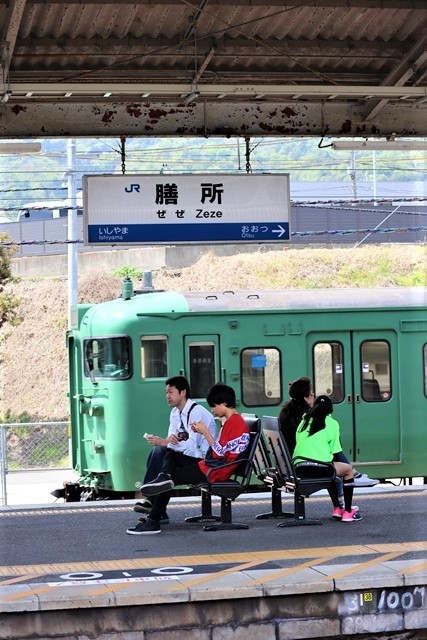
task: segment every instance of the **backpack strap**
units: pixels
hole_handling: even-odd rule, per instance
[[[187,428],[188,430],[190,414],[194,407],[196,407],[198,403],[196,403],[194,402],[191,406],[188,412],[187,417]]]

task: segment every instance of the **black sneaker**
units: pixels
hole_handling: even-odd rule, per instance
[[[140,491],[145,495],[155,495],[164,492],[172,490],[175,486],[170,475],[165,473],[160,473],[157,478],[152,481],[151,482],[141,486]]]
[[[143,522],[139,522],[135,527],[131,527],[126,530],[126,533],[132,535],[150,535],[157,534],[161,533],[161,529],[159,523],[149,518],[148,518]]]
[[[134,511],[140,513],[149,513],[153,506],[153,502],[146,498],[141,502],[137,502],[134,506]]]
[[[160,525],[165,525],[169,524],[169,518],[167,514],[164,514],[161,518],[159,522]],[[139,518],[138,519],[138,523],[144,523],[146,522],[148,518],[146,517],[141,517]]]

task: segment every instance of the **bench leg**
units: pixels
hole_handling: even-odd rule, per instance
[[[212,498],[210,493],[206,491],[202,490],[201,493],[201,515],[186,518],[185,521],[190,523],[211,522],[217,522],[221,521],[221,517],[212,515]]]
[[[257,515],[256,518],[262,520],[262,519],[283,518],[294,518],[294,513],[288,512],[284,512],[282,509],[282,492],[276,488],[272,486],[271,493],[271,501],[272,511],[267,513]]]
[[[249,529],[249,526],[245,524],[233,523],[220,523],[209,525],[204,526],[204,530],[207,531],[230,530],[247,529]]]
[[[247,529],[250,527],[248,525],[235,523],[232,522],[232,514],[231,510],[232,500],[225,497],[221,497],[221,520],[217,524],[207,525],[204,528],[205,531],[229,530],[238,529]]]
[[[307,519],[303,518],[305,519],[299,519],[287,520],[284,522],[279,523],[277,526],[280,527],[307,526],[316,525],[321,525],[324,523],[320,520],[312,519]]]
[[[305,514],[305,501],[304,496],[297,491],[295,491],[294,499],[294,503],[295,513],[294,519],[283,522],[277,525],[279,527],[306,526],[318,525],[322,525],[324,523],[320,520],[314,519],[306,519]]]

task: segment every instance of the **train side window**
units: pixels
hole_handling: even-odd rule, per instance
[[[275,348],[266,348],[258,347],[244,349],[241,353],[241,360],[242,400],[246,406],[276,405],[280,403],[282,397],[281,380],[281,355],[279,350]]]
[[[85,340],[83,349],[84,357],[84,373],[86,377],[93,378],[106,378],[116,380],[129,378],[132,374],[130,356],[131,351],[130,346],[130,338],[123,336],[119,337],[103,337],[88,339]]]
[[[337,342],[319,342],[314,345],[313,350],[313,358],[314,386],[316,395],[328,395],[334,404],[344,401],[344,360],[342,344]]]
[[[360,348],[361,372],[361,393],[362,399],[366,402],[381,402],[388,401],[391,397],[391,385],[390,346],[388,342],[376,340],[374,341],[366,341],[362,343]]]
[[[141,337],[140,349],[141,351],[141,378],[167,378],[168,376],[167,337],[163,335],[157,336]]]
[[[212,342],[200,342],[196,343],[190,343],[188,347],[189,351],[189,360],[190,374],[189,379],[192,398],[205,398],[207,393],[210,388],[216,381],[217,377],[215,369],[215,344]]]
[[[427,344],[425,344],[423,348],[423,352],[424,376],[424,393],[427,397]]]

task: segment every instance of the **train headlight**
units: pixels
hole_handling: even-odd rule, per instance
[[[97,416],[95,417],[100,417],[104,415],[104,408],[102,404],[96,403],[91,403],[90,407],[89,408],[89,415],[92,417]]]

